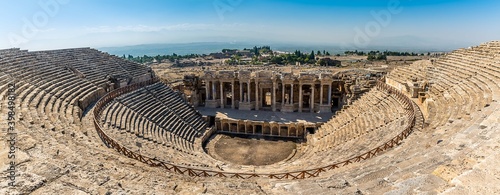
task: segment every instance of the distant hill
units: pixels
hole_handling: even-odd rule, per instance
[[[224,49],[235,49],[252,48],[256,44],[240,43],[233,43],[215,42],[211,43],[207,42],[202,42],[198,43],[183,43],[161,44],[150,44],[130,46],[118,47],[109,47],[99,48],[99,50],[105,51],[111,54],[120,56],[125,54],[126,55],[141,56],[146,55],[151,56],[162,55],[166,55],[175,53],[180,55],[193,54],[208,54],[216,52],[220,52]]]
[[[238,42],[234,43],[228,42],[208,42],[186,43],[158,44],[149,44],[129,46],[119,47],[109,47],[97,48],[100,50],[119,56],[126,55],[141,56],[146,55],[150,56],[163,55],[167,55],[175,53],[180,55],[193,54],[208,54],[222,51],[222,49],[237,49],[252,48],[256,46],[270,45],[272,50],[279,51],[294,52],[295,50],[299,50],[305,53],[318,50],[322,51],[325,50],[333,54],[342,53],[347,50],[355,50],[364,51],[377,50],[404,51],[420,53],[430,51],[451,51],[451,48],[445,47],[441,44],[432,44],[432,41],[426,41],[419,39],[408,39],[408,37],[403,38],[398,38],[374,40],[369,47],[362,49],[357,48],[353,46],[347,45],[338,46],[334,45],[305,44],[273,43],[269,43],[267,44]],[[404,44],[398,44],[398,42],[402,43]]]

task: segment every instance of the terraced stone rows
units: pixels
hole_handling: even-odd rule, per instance
[[[174,134],[176,134],[183,138],[187,139],[187,140],[192,142],[193,140],[186,137],[183,134],[188,126],[185,122],[180,119],[176,113],[172,109],[164,107],[161,103],[157,101],[149,95],[144,94],[137,96],[131,95],[126,98],[117,100],[128,106],[135,111],[142,114],[146,105],[149,110],[163,107],[164,109],[159,111],[163,113],[169,113],[167,117],[160,115],[155,116],[155,119],[152,119],[156,122],[158,122],[164,127],[166,127],[172,130]],[[143,99],[147,103],[149,100],[149,104],[142,103]],[[159,120],[165,121],[165,123],[159,122]]]
[[[407,139],[396,149],[362,163],[356,163],[325,174],[321,173],[321,178],[309,179],[302,181],[257,180],[252,188],[259,189],[265,192],[285,193],[289,192],[309,194],[314,193],[320,194],[351,193],[381,194],[386,192],[390,194],[433,193],[445,191],[452,194],[472,181],[483,182],[478,188],[497,187],[486,184],[491,181],[477,181],[488,177],[484,174],[479,177],[470,177],[471,173],[482,171],[491,164],[483,164],[485,160],[491,160],[491,153],[495,153],[494,146],[498,145],[497,127],[498,99],[500,91],[498,74],[500,58],[487,58],[486,56],[500,54],[500,42],[495,44],[487,44],[489,48],[475,47],[471,50],[460,51],[448,56],[450,65],[442,63],[446,58],[441,59],[438,71],[450,73],[430,73],[430,67],[424,75],[430,75],[429,78],[440,78],[443,84],[435,84],[430,88],[429,95],[436,103],[437,114],[431,118],[446,122],[462,115],[446,115],[449,107],[470,111],[470,120],[459,119],[435,129],[428,128]],[[352,152],[362,152],[365,148],[359,147],[358,142],[367,143],[366,149],[379,141],[375,139],[385,135],[376,133],[381,131],[373,131],[369,133],[355,138],[317,154],[315,158],[293,160],[268,167],[242,167],[250,173],[253,168],[264,174],[276,170],[299,170],[305,166],[314,168],[319,164],[328,164],[348,156]],[[42,123],[54,124],[55,122],[45,118],[45,114],[52,114],[68,108],[64,107],[65,99],[70,99],[74,105],[74,98],[53,95],[27,82],[22,81],[18,83],[19,100],[23,113],[39,119],[35,124]],[[152,141],[144,142],[140,148],[135,144],[143,138],[130,136],[117,127],[110,136],[125,139],[124,143],[142,154],[155,157],[154,151],[163,151],[169,161],[180,165],[218,170],[212,166],[218,163],[200,153],[188,154]],[[395,117],[381,112],[389,109],[393,102],[385,100],[381,101],[376,95],[373,100],[360,99],[364,104],[356,102],[349,108],[340,112],[342,116],[335,120],[343,122],[354,121],[365,127],[369,124],[379,124],[387,117]],[[149,140],[158,137],[158,125],[134,115],[123,105],[117,103],[109,107],[109,114],[116,118],[120,116],[129,116],[118,118],[115,122],[120,125],[127,117],[137,118],[130,126],[139,124],[139,128],[155,129],[152,134],[143,133]],[[469,170],[463,170],[449,183],[433,172],[440,167],[453,164],[455,159],[465,159],[477,160],[478,164]],[[79,159],[63,165],[76,166],[87,171],[75,173],[71,170],[73,181],[81,174],[89,185],[101,185],[98,177],[105,175],[96,163],[85,165],[78,164]],[[234,184],[240,182],[229,178],[218,180],[203,180],[201,185],[212,184],[217,188],[231,186],[242,187]],[[101,149],[98,162],[111,161],[122,161],[114,165],[125,166],[123,162],[115,153],[110,159],[108,155],[102,155],[110,149]],[[0,92],[5,95],[6,83],[13,80],[0,71]],[[397,130],[405,119],[401,118],[388,123],[384,128]],[[65,143],[56,136],[61,133],[48,131],[47,142]],[[356,113],[371,108],[373,104],[381,104],[370,112],[365,112],[366,116],[358,117]],[[75,151],[73,145],[67,145],[66,149],[61,149],[62,153]],[[159,113],[140,107],[144,111],[144,115],[154,115]],[[135,172],[138,164],[136,164],[121,170]],[[129,179],[134,182],[145,178],[132,174]],[[316,136],[327,139],[332,137],[318,132]],[[77,159],[78,153],[64,157],[70,159]],[[167,179],[181,182],[187,180],[173,177]],[[51,89],[52,91],[70,89],[67,87]],[[326,147],[314,144],[307,148]],[[331,144],[331,140],[320,141],[324,144]],[[35,175],[32,179],[36,181],[41,180]],[[473,55],[475,60],[466,60]],[[191,183],[200,183],[197,178]],[[25,72],[18,75],[28,76]],[[457,101],[462,101],[462,105],[458,105]],[[355,135],[360,131],[354,129]],[[53,145],[44,143],[45,147]],[[457,66],[451,69],[446,66]],[[138,173],[146,169],[138,169]],[[5,108],[0,111],[5,114]],[[147,180],[153,183],[157,180]],[[47,184],[49,190],[52,184]],[[247,183],[254,183],[254,179]],[[45,131],[36,131],[37,134]],[[447,94],[447,99],[442,95]],[[50,157],[43,160],[49,161]]]
[[[137,64],[129,62],[114,56],[89,48],[83,48],[79,49],[66,49],[40,53],[40,55],[51,59],[51,62],[65,68],[67,64],[70,67],[74,68],[85,75],[85,78],[97,86],[101,86],[107,82],[107,76],[114,75],[126,75],[132,78],[144,75],[145,74],[149,74],[149,70],[145,68],[138,68]],[[71,61],[68,63],[68,58]]]
[[[109,127],[112,127],[119,131],[125,131],[136,135],[144,139],[158,143],[176,148],[180,151],[184,151],[188,153],[193,150],[191,148],[187,149],[185,146],[187,145],[185,140],[173,135],[173,133],[161,127],[139,115],[132,110],[121,104],[117,102],[113,102],[106,108],[105,112],[112,115],[107,116],[103,116],[103,121],[107,121]],[[133,124],[136,118],[144,119],[144,123],[148,123],[142,128],[139,124]],[[132,115],[124,114],[124,112],[129,113]],[[127,115],[131,118],[126,118]],[[124,122],[129,120],[129,123]],[[117,113],[115,115],[111,113]],[[124,126],[121,126],[121,122]],[[115,122],[120,121],[120,123]]]
[[[405,112],[402,105],[390,95],[372,88],[372,90],[365,94],[346,109],[344,109],[321,127],[317,133],[308,137],[312,145],[303,150],[304,155],[297,159],[301,160],[306,159],[315,162],[318,157],[322,158],[331,151],[335,151],[335,154],[357,154],[360,152],[349,151],[349,148],[353,149],[357,148],[355,144],[364,143],[361,145],[365,146],[365,140],[378,140],[372,145],[380,144],[385,139],[379,139],[382,137],[389,139],[398,133],[397,129],[403,128],[406,121]],[[336,158],[334,159],[323,159],[327,161],[334,161],[342,158]],[[364,140],[361,142],[351,142],[351,140]],[[340,155],[334,155],[338,157],[348,157]],[[340,152],[342,147],[346,151]],[[349,147],[344,147],[348,143]],[[366,146],[364,149],[371,148]]]
[[[161,83],[155,83],[155,84],[136,90],[118,97],[108,104],[103,112],[101,121],[108,126],[108,131],[124,131],[132,133],[141,138],[146,142],[150,141],[162,145],[170,147],[187,154],[191,154],[201,152],[200,146],[195,147],[195,139],[199,136],[203,134],[206,128],[206,124],[198,113],[192,108],[186,105],[175,92],[171,90],[165,85]]]
[[[203,134],[203,133],[207,126],[205,122],[201,119],[202,115],[196,110],[192,107],[187,105],[180,97],[172,89],[161,86],[161,84],[155,84],[149,87],[153,87],[150,89],[146,88],[159,100],[165,104],[172,104],[173,110],[179,110],[180,114],[179,115],[183,118],[196,129],[198,129],[198,134]]]
[[[429,117],[431,122],[432,128],[436,128],[454,120],[464,118],[470,118],[470,114],[480,110],[486,106],[492,101],[498,101],[500,85],[497,81],[500,77],[499,61],[495,59],[499,52],[498,48],[490,46],[498,43],[487,43],[471,49],[460,49],[439,59],[431,66],[427,67],[428,80],[431,82],[430,97],[436,101],[431,104],[431,111]],[[399,82],[405,82],[405,80],[410,80],[412,71],[419,72],[420,67],[414,65],[406,67],[395,69],[388,77]]]
[[[143,155],[155,158],[162,161],[172,163],[177,165],[193,167],[194,168],[202,168],[215,169],[215,164],[222,164],[222,162],[213,159],[205,153],[199,151],[187,153],[171,145],[165,145],[148,141],[144,141],[142,137],[130,136],[129,132],[120,131],[116,129],[108,129],[107,132],[109,136],[111,136],[118,141],[124,146],[131,149],[131,150],[140,152]]]
[[[0,50],[0,69],[2,84],[17,79],[16,91],[18,95],[18,104],[27,120],[34,122],[36,121],[49,128],[63,129],[67,127],[76,128],[76,124],[78,124],[82,113],[79,103],[79,99],[94,95],[99,88],[84,78],[79,78],[65,67],[67,65],[71,66],[75,61],[68,59],[68,55],[65,55],[60,52],[45,51],[35,52],[29,52],[24,50],[14,49],[7,50]],[[64,50],[65,53],[82,53],[93,51],[99,56],[100,51],[85,49],[74,49]],[[113,70],[112,66],[117,66],[118,61],[115,60],[114,64],[100,64],[102,68],[103,74],[111,74],[104,71],[106,70]],[[131,70],[140,69],[143,70],[137,72],[148,72],[147,69],[136,64],[134,69],[133,64],[127,63]],[[108,55],[104,56],[109,59],[116,58]],[[8,85],[2,85],[3,89]],[[6,91],[2,90],[2,94]]]
[[[180,125],[173,123],[173,129],[165,128],[158,122],[154,122],[151,118],[147,116],[157,110],[162,110],[157,107],[162,105],[158,99],[154,98],[150,91],[143,87],[124,94],[113,99],[105,106],[100,115],[100,121],[107,135],[118,141],[121,145],[134,151],[140,151],[141,154],[166,162],[174,163],[178,165],[201,168],[209,167],[222,163],[210,157],[201,150],[201,146],[187,140],[181,136],[188,137],[187,129],[183,129]],[[166,120],[179,116],[169,110],[170,114],[166,117]],[[161,84],[162,89],[168,86]]]

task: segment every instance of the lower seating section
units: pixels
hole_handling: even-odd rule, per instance
[[[404,109],[395,97],[385,92],[374,89],[371,92],[364,95],[347,109],[344,109],[340,111],[331,119],[320,128],[317,135],[315,134],[311,137],[317,145],[315,148],[316,152],[323,152],[330,149],[330,148],[361,136],[375,130],[375,131],[388,125],[391,123],[398,122],[406,117]]]
[[[153,84],[118,97],[109,103],[103,112],[101,120],[113,129],[127,131],[145,139],[161,144],[171,146],[175,148],[189,153],[195,150],[194,146],[195,139],[203,135],[207,127],[200,114],[181,99],[179,95],[161,82]]]
[[[118,141],[121,145],[134,151],[138,151],[142,154],[165,162],[192,167],[211,167],[219,162],[211,158],[202,150],[200,138],[206,131],[207,125],[203,120],[200,114],[193,108],[183,101],[179,94],[171,89],[166,85],[160,82],[156,82],[148,86],[143,87],[117,97],[110,101],[103,109],[100,115],[104,130],[108,136]]]
[[[316,134],[310,134],[307,138],[308,141],[307,146],[300,148],[302,155],[295,157],[294,162],[302,162],[299,164],[320,165],[326,165],[355,157],[357,155],[361,154],[379,146],[401,133],[404,128],[411,122],[403,101],[393,94],[380,90],[375,87],[347,107],[337,112],[335,116],[319,128]]]
[[[148,91],[158,100],[164,105],[168,105],[172,110],[178,112],[178,116],[184,119],[184,121],[191,125],[199,135],[204,133],[204,132],[207,127],[205,122],[201,119],[202,115],[194,108],[190,106],[175,92],[169,87],[168,87],[162,83],[157,83],[150,86],[147,86],[146,89]]]

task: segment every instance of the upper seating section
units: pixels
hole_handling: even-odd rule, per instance
[[[482,91],[487,95],[490,94],[489,101],[498,100],[499,97],[497,93],[499,88],[498,81],[500,78],[500,41],[494,41],[465,49],[460,49],[446,55],[436,60],[434,63],[425,65],[415,63],[409,66],[403,66],[397,68],[388,74],[387,78],[403,83],[414,78],[421,80],[427,80],[438,92],[442,92],[446,89],[447,85],[458,85],[468,87],[474,87]]]
[[[124,77],[132,79],[152,74],[151,73],[149,68],[132,62],[127,61],[118,57],[107,54],[94,49],[86,48],[78,48],[76,49],[67,49],[46,51],[34,52],[37,56],[43,57],[47,61],[52,64],[65,68],[73,72],[77,76],[88,80],[97,86],[101,86],[107,82],[109,77],[118,75],[123,78]]]
[[[20,96],[19,100],[22,106],[28,109],[41,107],[41,111],[48,111],[57,115],[64,115],[53,117],[69,118],[67,117],[76,118],[81,117],[82,111],[92,102],[97,100],[113,84],[106,75],[119,75],[120,77],[131,78],[128,82],[134,82],[134,78],[146,79],[151,77],[150,68],[124,60],[96,50],[88,48],[70,49],[59,50],[30,52],[14,48],[10,49],[0,50],[0,71],[1,81],[0,86],[3,92],[7,82],[16,80],[18,87],[17,92]],[[101,85],[106,82],[108,86]]]

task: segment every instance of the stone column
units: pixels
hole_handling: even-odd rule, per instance
[[[276,82],[273,82],[272,95],[271,93],[272,97],[272,111],[276,111]],[[271,132],[272,134],[272,131]]]
[[[323,84],[320,84],[320,109],[323,104],[323,92],[324,88],[323,90]]]
[[[299,84],[299,112],[302,112],[303,103],[302,100],[303,102],[302,91],[302,84]]]
[[[329,84],[328,91],[328,105],[331,106],[331,96],[332,86],[333,85]]]
[[[243,102],[243,90],[242,83],[240,80],[239,84],[240,90],[240,103]]]
[[[250,103],[251,101],[251,89],[250,84],[251,86],[250,79],[247,83],[247,102]]]
[[[221,108],[224,108],[224,100],[225,100],[224,96],[223,83],[225,82],[220,81],[220,95],[221,101],[220,99],[221,103]]]
[[[255,106],[255,110],[259,110],[259,92],[258,81],[255,81],[255,93],[256,97]]]
[[[281,106],[282,108],[285,103],[285,85],[286,84],[282,83],[282,104]]]
[[[293,105],[294,104],[293,100],[294,102],[294,92],[293,88],[294,84],[292,82],[291,87],[291,91],[290,95],[291,93],[290,97],[289,104]]]
[[[231,93],[232,96],[231,101],[231,105],[232,103],[231,108],[234,109],[235,107],[235,98],[234,87],[235,83],[234,80],[230,83],[232,84],[231,89],[232,90]]]
[[[260,100],[259,102],[259,106],[261,104],[263,104],[262,99],[265,99],[265,93],[263,93],[263,88],[259,88],[259,92],[260,96],[261,96],[259,100]]]
[[[205,101],[209,100],[210,96],[209,93],[210,89],[209,91],[210,86],[210,82],[208,81],[205,82],[206,93],[206,97]],[[206,104],[205,105],[206,107]]]
[[[215,81],[212,81],[212,91],[211,96],[212,94],[212,100],[216,100],[216,86]]]
[[[313,84],[311,85],[311,89],[310,102],[311,100],[310,112],[314,112],[314,102],[315,104],[314,98],[315,88],[315,84]]]

